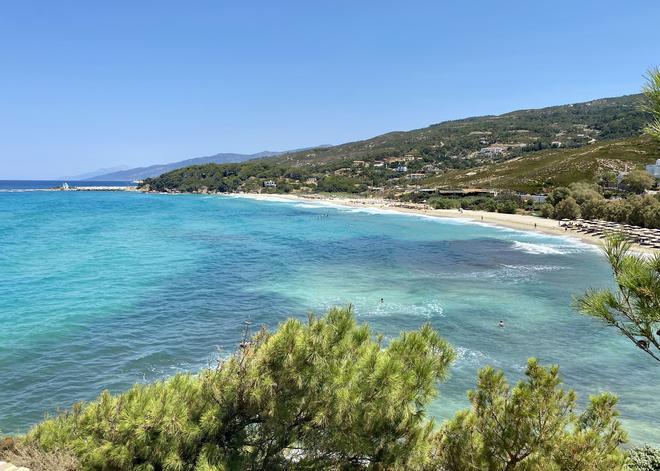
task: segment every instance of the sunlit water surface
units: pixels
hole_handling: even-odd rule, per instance
[[[104,388],[119,392],[134,384],[204,367],[219,349],[235,349],[245,320],[274,327],[289,316],[304,318],[309,311],[320,313],[331,306],[352,303],[359,318],[390,339],[428,321],[457,348],[458,358],[449,381],[440,386],[441,393],[431,412],[442,420],[467,405],[466,390],[474,387],[477,369],[489,364],[504,369],[513,380],[522,376],[528,356],[561,365],[564,380],[584,398],[601,390],[619,394],[623,420],[633,440],[660,444],[660,397],[657,393],[657,366],[613,331],[572,311],[571,298],[589,287],[608,286],[611,281],[606,263],[595,249],[570,240],[456,221],[302,203],[266,202],[233,197],[144,195],[133,193],[0,192],[0,430],[5,433],[24,432],[47,413],[96,396]]]

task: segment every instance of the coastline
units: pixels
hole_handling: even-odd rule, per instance
[[[380,198],[357,198],[335,197],[314,194],[304,195],[248,193],[241,193],[240,197],[269,201],[313,202],[357,208],[370,208],[387,211],[431,217],[461,219],[476,223],[488,224],[511,229],[569,238],[601,248],[604,240],[589,234],[571,231],[559,226],[560,221],[527,215],[498,213],[483,211],[466,210],[462,212],[452,209],[445,210],[439,209],[433,209],[424,204],[406,203],[401,203]],[[632,251],[647,254],[655,254],[656,250],[636,244],[632,244]]]

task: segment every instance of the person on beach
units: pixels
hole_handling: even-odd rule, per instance
[[[500,325],[498,326],[502,329],[504,328],[504,324],[503,320],[500,320],[498,325]]]

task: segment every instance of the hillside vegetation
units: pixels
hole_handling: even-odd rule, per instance
[[[460,160],[468,164],[482,160],[484,156],[470,155],[492,145],[509,146],[508,153],[535,151],[552,147],[554,141],[568,148],[584,146],[591,140],[615,139],[639,135],[648,117],[640,110],[642,94],[595,100],[589,102],[536,109],[520,110],[496,116],[484,116],[443,122],[421,129],[404,132],[392,132],[369,139],[330,147],[284,154],[272,160],[300,165],[329,163],[344,160],[371,160],[408,154],[436,161],[447,161],[448,167],[461,166]]]
[[[446,122],[407,132],[394,132],[367,140],[335,146],[304,150],[238,164],[216,165],[212,164],[185,167],[145,181],[149,189],[160,191],[207,191],[214,192],[261,191],[265,182],[273,180],[267,191],[334,192],[359,193],[389,190],[404,191],[409,187],[452,184],[462,186],[461,173],[451,173],[452,170],[467,170],[514,160],[525,161],[536,155],[562,155],[576,149],[601,150],[601,144],[639,136],[648,117],[641,111],[641,94],[615,98],[596,100],[591,102],[532,110],[517,111],[498,116],[486,116]],[[620,149],[613,147],[608,156],[603,152],[603,159],[613,158]],[[628,147],[632,149],[639,143],[644,146],[647,141],[631,140]],[[653,153],[650,148],[647,154],[640,153],[635,165],[642,164],[643,157]],[[528,186],[540,187],[543,183],[531,182]],[[625,150],[629,154],[635,154],[637,150]],[[586,168],[584,174],[594,173]]]
[[[648,137],[638,137],[623,140],[607,141],[576,149],[551,149],[514,158],[507,161],[483,166],[468,170],[453,170],[429,179],[423,183],[433,186],[454,187],[470,187],[506,189],[528,192],[537,192],[581,181],[596,181],[599,177],[609,173],[617,173],[625,170],[640,169],[660,157],[660,143]]]

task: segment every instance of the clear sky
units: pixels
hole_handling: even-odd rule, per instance
[[[357,140],[393,130],[409,130],[449,119],[638,93],[647,67],[660,63],[660,0],[446,1],[229,1],[213,0],[165,1],[44,1],[16,0],[0,4],[0,179],[35,179],[69,175],[117,165],[141,166],[224,152],[251,153]]]

